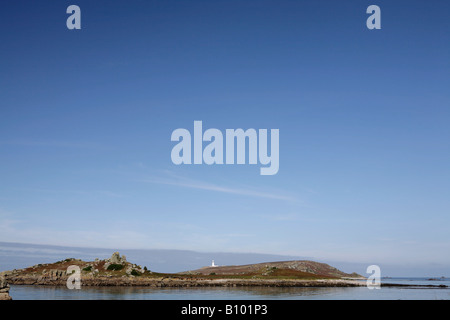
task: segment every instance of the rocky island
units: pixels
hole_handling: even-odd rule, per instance
[[[235,286],[262,286],[285,287],[344,287],[365,285],[364,281],[358,281],[354,278],[365,279],[357,274],[348,274],[326,264],[312,261],[293,261],[273,262],[236,266],[215,266],[177,273],[163,273],[153,272],[144,267],[127,261],[125,256],[115,252],[109,259],[89,261],[71,258],[52,263],[40,264],[31,267],[4,272],[5,278],[11,285],[47,285],[66,286],[68,278],[71,276],[71,272],[67,272],[69,266],[77,266],[80,271],[81,286],[142,286],[165,287]]]

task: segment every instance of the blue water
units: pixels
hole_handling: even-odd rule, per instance
[[[274,299],[293,300],[328,300],[332,299],[351,300],[395,300],[399,299],[410,300],[450,300],[450,288],[432,288],[414,287],[410,288],[386,287],[370,290],[366,287],[344,288],[287,288],[253,287],[233,288],[223,287],[193,288],[161,288],[139,287],[83,287],[79,290],[70,290],[65,287],[39,286],[11,286],[10,294],[14,300],[137,300],[247,300],[270,300]],[[430,281],[425,278],[394,278],[382,280],[386,283],[393,283],[423,285],[450,285],[450,279]]]

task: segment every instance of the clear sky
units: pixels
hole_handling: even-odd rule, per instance
[[[450,1],[367,1],[363,0],[329,1],[268,1],[264,0],[196,1],[23,1],[1,1],[0,12],[0,241],[113,248],[155,248],[288,254],[355,262],[450,266],[450,9]],[[171,132],[179,127],[193,131],[194,120],[202,120],[204,128],[280,129],[280,170],[275,176],[260,176],[259,165],[174,165],[171,160]],[[66,29],[66,8],[72,4],[80,5],[82,30]],[[381,7],[382,30],[368,30],[366,8],[373,3]]]

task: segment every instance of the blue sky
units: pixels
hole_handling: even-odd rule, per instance
[[[450,165],[449,137],[450,133],[450,26],[448,1],[242,1],[63,1],[5,1],[0,4],[0,241],[115,248],[156,248],[288,254],[355,262],[450,266]],[[276,176],[260,176],[259,165],[174,165],[170,159],[172,130],[185,127],[192,132],[194,120],[202,120],[204,128],[280,129],[280,170]],[[365,9],[373,3],[381,6],[382,30],[367,30]],[[82,30],[66,29],[66,9],[71,3],[81,6]]]

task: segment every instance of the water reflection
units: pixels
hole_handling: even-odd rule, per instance
[[[382,288],[378,290],[370,290],[364,287],[348,287],[341,288],[337,287],[325,288],[290,288],[268,287],[218,287],[196,288],[163,288],[141,287],[84,287],[80,290],[70,290],[65,287],[41,286],[11,286],[10,295],[16,300],[119,300],[123,299],[128,300],[246,300],[258,299],[263,300],[281,299],[285,300],[292,299],[300,300],[305,299],[423,299],[450,299],[450,289],[423,289],[419,290],[400,288]]]

